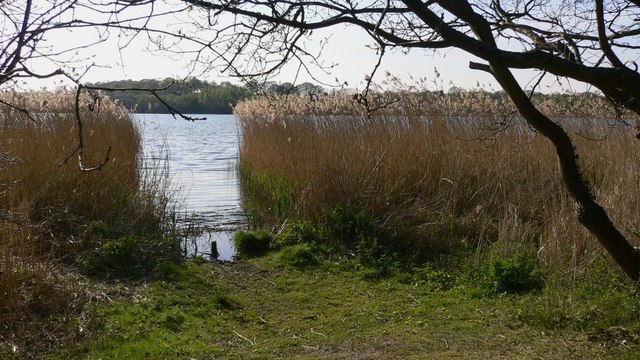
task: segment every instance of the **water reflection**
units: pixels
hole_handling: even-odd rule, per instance
[[[246,218],[240,204],[239,180],[235,169],[238,157],[238,146],[239,132],[235,118],[231,115],[205,115],[206,120],[191,122],[177,119],[165,114],[137,114],[133,117],[138,121],[143,137],[143,149],[147,157],[163,156],[163,151],[168,152],[169,167],[173,185],[180,189],[181,207],[188,220],[180,225],[192,234],[185,243],[187,256],[200,255],[208,258],[211,253],[211,242],[215,240],[219,255],[218,260],[231,260],[235,253],[230,238],[236,230],[245,226]]]

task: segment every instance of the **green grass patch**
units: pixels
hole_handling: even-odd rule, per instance
[[[254,231],[240,231],[235,234],[233,241],[238,255],[242,257],[251,257],[265,254],[270,248],[273,236],[272,234],[265,230],[258,230]]]
[[[97,304],[93,310],[93,336],[70,348],[48,355],[48,359],[193,358],[261,358],[356,358],[377,359],[400,358],[622,358],[632,359],[640,354],[638,310],[640,303],[628,286],[606,278],[600,279],[605,285],[585,282],[584,289],[567,289],[561,294],[548,287],[539,292],[477,296],[477,283],[464,277],[450,278],[442,269],[426,266],[414,270],[410,275],[398,274],[373,281],[355,275],[358,267],[356,260],[317,259],[317,266],[281,266],[289,247],[280,252],[229,264],[211,264],[188,261],[181,269],[183,275],[171,280],[156,280],[136,288],[127,296],[113,302]],[[543,320],[552,318],[569,321],[563,326]],[[300,253],[312,251],[311,245],[297,245]],[[608,298],[617,303],[606,306]]]
[[[280,262],[286,265],[302,269],[310,266],[314,266],[319,264],[319,259],[315,253],[317,249],[311,245],[304,243],[302,244],[292,245],[292,246],[283,248],[278,257]]]
[[[498,292],[517,293],[541,290],[544,286],[544,280],[542,272],[536,268],[532,260],[522,256],[515,256],[510,258],[502,260],[494,260],[489,263],[488,277],[494,290]]]

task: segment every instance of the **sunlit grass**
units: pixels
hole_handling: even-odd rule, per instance
[[[478,296],[472,291],[475,285],[463,282],[446,291],[434,289],[409,279],[394,277],[376,281],[365,280],[354,267],[354,261],[323,261],[301,271],[277,253],[228,264],[198,264],[189,261],[180,272],[169,276],[166,281],[158,281],[131,290],[127,297],[96,307],[96,317],[102,328],[99,336],[53,354],[52,359],[84,358],[91,359],[151,358],[158,359],[193,358],[268,359],[272,358],[337,359],[436,359],[542,358],[548,359],[585,358],[634,359],[638,353],[638,322],[629,307],[639,304],[637,298],[627,291],[607,286],[582,298],[563,297],[564,305],[549,310],[544,297],[537,294]],[[617,309],[606,299],[616,299]],[[580,291],[588,293],[590,287],[585,285]]]

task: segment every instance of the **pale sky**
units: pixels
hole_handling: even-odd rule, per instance
[[[88,48],[78,53],[77,59],[82,59],[73,65],[77,73],[84,73],[88,64],[96,64],[81,77],[84,82],[92,82],[131,79],[162,79],[168,77],[182,78],[190,74],[189,63],[190,57],[149,52],[149,40],[144,37],[137,38],[120,52],[118,41],[125,41],[126,37],[119,37],[112,35],[109,41]],[[468,64],[472,57],[456,49],[449,50],[438,50],[435,54],[421,50],[413,50],[408,54],[392,50],[388,51],[374,79],[378,83],[384,83],[387,72],[401,79],[406,86],[414,85],[423,78],[430,89],[446,90],[453,86],[471,89],[480,87],[489,90],[499,90],[491,76],[481,71],[468,69]],[[336,78],[340,83],[347,82],[349,88],[362,89],[365,85],[364,79],[372,70],[377,60],[376,52],[366,46],[374,43],[364,31],[351,27],[338,26],[325,31],[317,31],[309,42],[309,46],[319,43],[321,39],[330,36],[329,41],[322,58],[325,64],[336,64],[329,75],[318,69],[312,69],[314,77],[325,84],[337,85]],[[74,31],[62,30],[49,36],[48,43],[54,47],[65,46],[90,42],[96,38],[97,32],[87,29]],[[236,79],[220,73],[214,68],[203,76],[199,70],[192,74],[201,79],[216,82],[228,81],[239,83]],[[288,66],[274,80],[280,82],[293,82],[295,78],[296,66]],[[543,92],[558,91],[562,89],[551,78],[538,90]],[[50,88],[60,84],[49,81],[29,81],[25,86],[35,88],[46,86]],[[523,86],[532,81],[534,74],[526,72],[515,73]],[[38,62],[38,68],[43,71],[55,69],[54,65]],[[311,77],[301,73],[296,83],[308,81],[315,82]],[[177,21],[174,19],[163,19],[167,24]],[[157,23],[162,27],[169,27],[164,23]]]

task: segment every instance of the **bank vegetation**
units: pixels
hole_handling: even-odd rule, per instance
[[[167,174],[162,162],[149,165],[142,153],[140,133],[125,109],[106,99],[96,102],[87,96],[80,99],[80,117],[83,125],[84,165],[91,167],[109,159],[98,171],[82,172],[78,160],[78,124],[75,112],[74,93],[60,92],[2,93],[3,100],[22,107],[0,106],[0,358],[14,354],[27,358],[62,344],[69,344],[86,335],[81,315],[86,304],[100,297],[88,287],[89,278],[130,278],[152,273],[159,264],[176,260],[179,255],[179,245],[170,234],[172,207]],[[155,171],[141,171],[146,164]]]
[[[578,222],[572,202],[563,185],[553,147],[519,117],[513,106],[503,94],[478,91],[460,91],[448,94],[434,92],[371,94],[368,99],[339,94],[311,97],[270,97],[242,102],[234,109],[242,130],[240,159],[245,189],[260,221],[280,226],[299,219],[320,225],[336,217],[336,209],[370,219],[360,225],[378,229],[369,234],[339,241],[345,251],[355,251],[364,242],[377,248],[376,252],[399,255],[403,262],[447,262],[449,258],[471,253],[477,267],[487,260],[524,255],[546,273],[574,279],[588,275],[594,263],[607,256],[600,245]],[[583,172],[598,199],[628,238],[638,244],[640,204],[636,195],[639,191],[637,154],[640,144],[635,135],[635,118],[615,113],[604,98],[587,93],[573,96],[534,96],[538,107],[569,129],[578,151]]]

